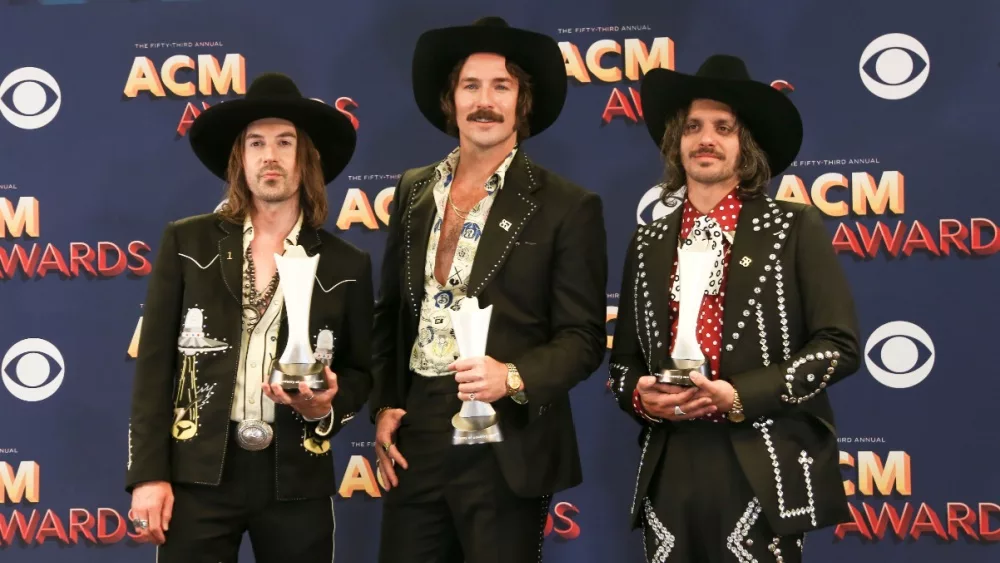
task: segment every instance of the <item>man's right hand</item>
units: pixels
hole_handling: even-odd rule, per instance
[[[637,387],[643,407],[650,416],[673,421],[690,420],[712,413],[716,410],[711,398],[707,397],[694,398],[700,389],[696,387],[688,388],[657,382],[656,377],[647,375],[639,378]],[[674,409],[679,405],[684,415],[677,415]]]
[[[383,478],[383,484],[386,490],[398,485],[398,479],[395,472],[395,463],[404,469],[408,469],[408,464],[395,445],[395,438],[403,417],[407,412],[402,409],[387,409],[379,413],[376,422],[376,442],[375,446],[378,468]]]
[[[131,518],[145,520],[148,524],[147,528],[135,528],[139,536],[136,541],[142,543],[151,542],[157,545],[161,545],[166,542],[165,533],[169,528],[174,502],[174,497],[170,483],[166,481],[153,481],[139,484],[133,489],[131,510],[130,511]]]

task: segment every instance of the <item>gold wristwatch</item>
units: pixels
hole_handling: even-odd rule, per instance
[[[507,389],[507,395],[513,399],[517,403],[522,405],[527,403],[527,398],[523,388],[523,382],[516,366],[511,363],[506,363],[507,371],[506,385]]]
[[[731,422],[738,423],[745,421],[745,416],[743,412],[743,408],[741,400],[737,391],[734,388],[734,396],[732,408],[730,410],[727,414],[727,417]]]

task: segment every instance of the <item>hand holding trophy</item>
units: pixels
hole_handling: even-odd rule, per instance
[[[457,310],[449,310],[461,359],[485,356],[492,305],[480,310],[477,297],[463,299]],[[460,412],[451,418],[454,429],[452,445],[481,444],[499,442],[503,440],[495,411],[489,403],[475,400],[464,401]]]

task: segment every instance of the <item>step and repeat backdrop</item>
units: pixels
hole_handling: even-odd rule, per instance
[[[522,147],[536,162],[602,195],[607,219],[610,277],[607,292],[608,345],[613,335],[625,248],[633,230],[668,211],[657,200],[662,165],[644,127],[639,84],[654,66],[692,72],[712,53],[743,56],[753,77],[790,95],[803,114],[806,136],[797,161],[772,183],[771,196],[818,206],[855,292],[865,358],[859,373],[831,389],[841,432],[841,467],[853,520],[807,536],[804,553],[813,562],[987,563],[1000,559],[1000,455],[996,446],[998,267],[1000,205],[996,169],[1000,139],[1000,5],[989,0],[922,6],[902,0],[715,2],[680,0],[633,2],[385,0],[352,3],[297,0],[4,0],[0,7],[0,487],[0,557],[4,562],[153,562],[154,548],[134,543],[123,482],[128,455],[127,420],[146,286],[162,228],[169,220],[214,210],[224,188],[194,157],[186,135],[193,120],[209,106],[241,97],[256,74],[274,70],[289,74],[305,93],[350,116],[358,132],[358,151],[345,172],[329,187],[331,213],[326,228],[381,259],[394,186],[402,171],[443,158],[455,143],[425,122],[411,97],[410,62],[420,32],[492,15],[555,37],[563,52],[570,95],[557,124]],[[573,391],[585,483],[554,498],[545,532],[544,558],[555,563],[642,561],[641,539],[626,524],[637,462],[637,425],[614,406],[604,366]],[[334,440],[338,561],[376,562],[382,489],[374,470],[373,429],[363,412]]]

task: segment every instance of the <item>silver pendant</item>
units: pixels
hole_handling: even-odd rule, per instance
[[[237,441],[242,448],[251,451],[258,451],[267,448],[270,444],[273,438],[273,429],[269,424],[261,420],[242,420],[237,427]]]

